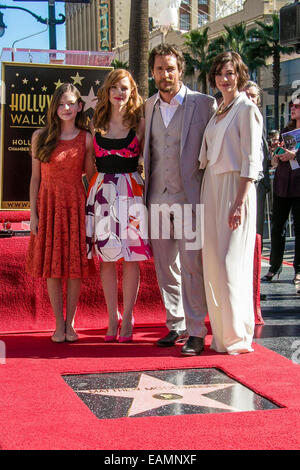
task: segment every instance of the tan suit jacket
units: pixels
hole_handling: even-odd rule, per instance
[[[182,183],[187,200],[191,204],[199,204],[200,198],[200,190],[202,178],[202,174],[199,168],[199,164],[198,160],[202,139],[206,126],[214,112],[216,108],[216,102],[213,97],[192,91],[187,88],[184,104],[184,114],[182,122],[182,128],[178,130],[181,134],[180,163],[181,175]],[[157,93],[146,101],[145,114],[146,125],[145,132],[144,159],[145,185],[144,194],[146,202],[149,182],[151,162],[150,141],[152,120],[154,105],[157,98]]]

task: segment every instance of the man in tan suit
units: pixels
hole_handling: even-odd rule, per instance
[[[150,233],[158,282],[166,310],[168,334],[156,343],[161,347],[168,347],[189,337],[181,350],[183,355],[199,355],[204,348],[204,338],[207,332],[204,321],[207,311],[203,280],[200,233],[200,189],[202,177],[198,160],[204,130],[216,107],[215,98],[188,90],[180,81],[184,70],[184,59],[181,51],[174,46],[163,44],[153,49],[149,58],[149,64],[158,92],[147,100],[145,115],[146,121],[144,155],[145,179],[145,200],[148,208]],[[193,234],[196,240],[191,242]]]

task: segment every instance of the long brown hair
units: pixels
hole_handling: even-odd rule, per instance
[[[99,90],[97,94],[98,101],[94,111],[93,120],[94,128],[104,133],[108,130],[108,126],[111,115],[111,104],[109,100],[109,92],[111,87],[124,78],[128,77],[131,88],[131,95],[127,103],[123,119],[123,124],[130,128],[137,130],[140,121],[143,116],[143,98],[139,95],[136,84],[130,73],[124,69],[115,69],[110,72],[106,78],[102,86]]]
[[[50,103],[47,114],[47,124],[40,132],[37,137],[35,152],[35,158],[45,163],[49,162],[51,154],[57,145],[61,132],[61,124],[60,119],[57,114],[57,111],[60,100],[64,93],[69,92],[75,95],[78,102],[84,103],[81,98],[80,93],[76,87],[69,83],[65,83],[55,90]],[[77,113],[75,125],[79,129],[85,129],[84,124],[83,107],[82,105],[82,110]]]

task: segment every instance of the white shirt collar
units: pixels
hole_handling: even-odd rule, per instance
[[[154,106],[159,99],[160,101],[160,103],[167,106],[170,105],[182,105],[186,94],[186,87],[182,82],[180,89],[177,94],[173,97],[170,103],[171,104],[167,103],[161,99],[159,91],[157,94],[154,104]]]

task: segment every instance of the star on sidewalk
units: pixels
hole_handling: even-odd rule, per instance
[[[202,407],[206,407],[231,411],[242,411],[240,410],[208,397],[204,395],[233,386],[234,384],[223,383],[207,385],[176,385],[166,381],[155,378],[146,374],[142,373],[138,384],[135,389],[110,389],[77,390],[77,392],[86,394],[107,396],[129,398],[134,398],[128,411],[127,416],[132,416],[170,404],[184,404]]]

